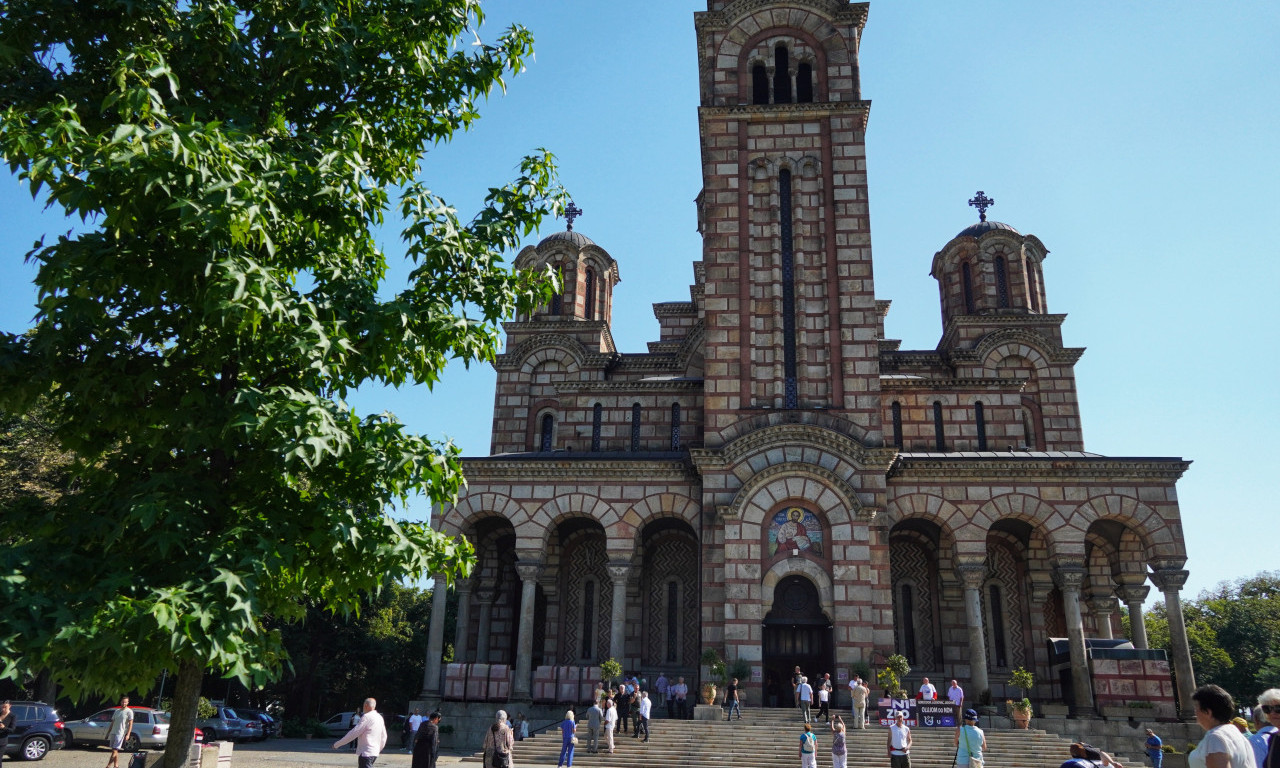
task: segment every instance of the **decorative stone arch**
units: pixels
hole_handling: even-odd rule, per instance
[[[550,537],[559,523],[573,517],[582,517],[598,522],[607,534],[610,526],[614,524],[619,516],[617,510],[607,502],[597,497],[581,493],[571,493],[557,496],[546,502],[531,514],[523,526],[517,526],[517,546],[522,548],[523,542],[531,541],[538,550],[546,551],[550,544]]]
[[[699,319],[689,328],[676,353],[677,366],[681,370],[688,372],[695,359],[701,359],[705,346],[705,320]],[[698,376],[703,375],[699,369]]]
[[[771,73],[774,68],[772,62],[761,62],[755,52],[762,42],[780,39],[795,40],[811,52],[810,63],[817,81],[814,85],[814,101],[827,101],[832,68],[850,63],[845,41],[836,30],[829,18],[812,10],[797,8],[758,11],[752,2],[735,2],[723,9],[723,17],[729,21],[727,32],[712,55],[717,60],[728,58],[737,59],[738,99],[749,97],[750,71],[755,64],[764,63]],[[795,56],[795,45],[788,45],[789,66],[796,66],[803,60]],[[753,16],[750,24],[744,23],[747,16]]]
[[[803,500],[805,506],[811,506],[825,517],[827,525],[832,529],[834,539],[836,526],[848,526],[862,516],[863,508],[854,488],[837,474],[819,465],[805,462],[787,461],[756,472],[739,489],[733,501],[725,511],[725,518],[742,520],[743,525],[742,534],[743,538],[759,538],[766,515],[780,503],[789,500]]]
[[[585,351],[579,341],[563,334],[539,334],[527,340],[511,353],[511,357],[520,361],[520,371],[524,374],[532,374],[539,364],[549,360],[554,360],[563,364],[570,373],[578,371],[584,363]]]
[[[487,491],[464,496],[443,511],[436,526],[437,530],[448,535],[455,536],[463,535],[466,530],[474,528],[475,522],[488,517],[504,517],[518,530],[519,526],[527,521],[529,517],[527,510],[507,495]]]
[[[699,540],[701,505],[689,497],[674,493],[661,493],[645,497],[628,509],[605,529],[611,560],[629,559],[632,554],[641,550],[643,530],[648,523],[664,518],[676,518],[689,524],[695,540]]]
[[[1082,555],[1084,535],[1087,526],[1078,526],[1074,516],[1069,516],[1038,498],[1023,493],[1008,493],[993,498],[980,507],[973,515],[972,522],[982,531],[983,541],[995,522],[1004,519],[1017,519],[1028,523],[1043,536],[1050,557],[1069,553]],[[1058,547],[1069,543],[1068,549],[1064,551]]]
[[[1181,558],[1185,561],[1186,553],[1182,541],[1166,520],[1146,504],[1133,497],[1116,494],[1107,494],[1091,498],[1076,508],[1072,515],[1082,521],[1086,530],[1094,521],[1111,520],[1118,522],[1135,535],[1142,544],[1145,560],[1150,561]]]
[[[761,616],[766,616],[773,605],[775,587],[786,576],[797,575],[807,578],[817,587],[822,608],[829,619],[835,620],[834,591],[831,576],[816,562],[802,558],[790,558],[776,562],[764,575],[761,584]]]
[[[914,518],[927,520],[937,525],[945,536],[949,537],[954,541],[958,541],[966,522],[964,513],[955,505],[939,496],[922,493],[915,493],[891,499],[877,520],[883,520],[883,525],[888,529],[905,520]]]
[[[1050,376],[1049,364],[1052,351],[1048,340],[1034,332],[1017,329],[1004,329],[987,335],[980,340],[974,350],[986,374],[992,376],[997,375],[997,366],[1000,361],[1010,357],[1020,357],[1026,360],[1034,367],[1037,379],[1043,380]]]
[[[834,466],[846,465],[860,468],[872,465],[883,466],[886,471],[894,453],[886,453],[881,456],[870,451],[859,441],[867,436],[865,429],[846,419],[818,411],[782,412],[773,411],[737,421],[720,432],[723,458],[731,465],[749,465],[757,472],[767,464],[757,460],[771,449],[781,448],[786,452],[798,452],[807,463]]]

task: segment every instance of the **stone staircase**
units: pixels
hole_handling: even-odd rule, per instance
[[[574,756],[574,766],[609,766],[613,768],[671,768],[701,765],[719,768],[777,768],[781,766],[799,766],[798,746],[802,725],[796,711],[788,709],[744,709],[742,720],[712,722],[656,718],[652,723],[652,738],[645,744],[626,734],[615,734],[615,754],[589,754],[586,750],[586,719],[579,720],[579,744]],[[984,727],[987,739],[986,765],[996,768],[1055,768],[1069,758],[1067,739],[1039,730],[999,730]],[[912,768],[946,768],[951,765],[955,754],[953,729],[914,728],[913,734]],[[847,731],[848,765],[854,768],[889,768],[885,728]],[[556,766],[562,742],[558,728],[516,743],[513,760],[516,767]],[[813,728],[818,737],[817,765],[831,767],[831,734],[826,724],[819,721]],[[1130,768],[1141,768],[1143,762],[1116,755],[1116,759]],[[463,763],[482,763],[481,754],[464,757]]]

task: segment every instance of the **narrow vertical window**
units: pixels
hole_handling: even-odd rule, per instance
[[[591,450],[594,452],[599,451],[601,447],[602,412],[603,408],[601,403],[595,403],[593,410]]]
[[[987,450],[987,438],[985,422],[984,404],[980,401],[975,403],[974,408],[977,433],[977,449],[981,451]]]
[[[995,268],[996,276],[998,308],[1009,308],[1009,300],[1008,279],[1006,263],[1005,259],[1001,256],[997,256],[995,260]]]
[[[545,414],[541,421],[539,449],[544,452],[552,451],[554,428],[554,417],[550,414]]]
[[[641,405],[635,402],[632,407],[631,419],[630,450],[634,452],[640,450],[640,431]]]
[[[991,622],[991,631],[993,643],[993,666],[1000,668],[1008,667],[1007,648],[1000,587],[992,583],[989,588],[989,599]]]
[[[593,270],[587,268],[585,276],[585,300],[584,315],[586,319],[591,320],[595,319],[595,274]]]
[[[936,451],[942,452],[946,450],[943,416],[943,407],[941,401],[934,401],[933,406]]]
[[[1029,291],[1031,300],[1032,310],[1037,313],[1043,313],[1042,296],[1042,287],[1041,278],[1038,268],[1029,265],[1027,272],[1027,277],[1029,284]]]
[[[774,104],[792,103],[792,92],[787,47],[780,45],[775,48],[775,67],[773,88]]]
[[[969,262],[962,263],[962,284],[964,305],[966,314],[974,314],[975,310],[972,282],[971,266]]]
[[[554,316],[558,316],[562,314],[562,295],[558,292],[552,295],[549,313]]]
[[[901,590],[901,610],[903,633],[903,655],[912,663],[916,663],[916,634],[914,624],[915,619],[914,610],[914,597],[911,585],[902,585]]]
[[[784,351],[784,407],[791,409],[798,408],[798,384],[797,380],[795,298],[792,216],[791,171],[783,168],[779,175],[779,194],[782,284],[783,341]]]
[[[753,95],[752,100],[753,104],[769,104],[769,83],[767,71],[763,64],[756,64],[752,69],[752,91]]]
[[[665,656],[668,663],[674,663],[678,661],[679,632],[679,624],[678,585],[674,580],[667,583],[666,628],[667,647]]]
[[[902,411],[900,402],[894,401],[891,406],[892,425],[893,435],[893,445],[899,449],[903,449]]]
[[[679,403],[673,403],[671,407],[671,422],[670,447],[672,451],[676,451],[680,450],[681,412],[681,408]]]
[[[810,63],[802,63],[797,67],[796,84],[796,101],[799,103],[812,103],[814,100],[814,93],[812,67]]]
[[[595,583],[592,579],[584,583],[582,603],[581,650],[580,659],[593,659],[592,648],[592,643],[595,633]]]

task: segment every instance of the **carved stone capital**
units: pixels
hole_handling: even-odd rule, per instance
[[[1163,592],[1176,592],[1182,589],[1189,577],[1189,571],[1185,570],[1171,569],[1155,570],[1150,577],[1153,583]]]
[[[476,584],[476,580],[472,577],[455,579],[454,584],[456,592],[460,595],[469,595]]]
[[[1063,592],[1079,592],[1083,583],[1086,573],[1083,567],[1071,565],[1061,565],[1054,568],[1053,573],[1054,582]]]
[[[1145,602],[1150,592],[1150,587],[1146,585],[1122,585],[1117,589],[1117,593],[1121,600],[1128,604]]]
[[[1118,603],[1114,597],[1095,597],[1090,598],[1088,603],[1090,610],[1096,615],[1103,616],[1112,614],[1118,612]]]
[[[607,565],[607,570],[611,578],[615,584],[620,582],[625,583],[630,575],[633,567],[629,564],[617,564],[611,563]]]
[[[542,574],[544,566],[539,563],[517,563],[515,568],[522,582],[536,582]]]
[[[963,585],[964,589],[980,589],[987,578],[988,572],[985,563],[960,563],[956,569],[959,577]]]

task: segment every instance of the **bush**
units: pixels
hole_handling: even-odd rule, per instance
[[[295,718],[283,721],[281,728],[281,736],[288,738],[305,738],[309,736],[317,738],[327,738],[331,735],[320,720],[313,718],[305,720]]]

